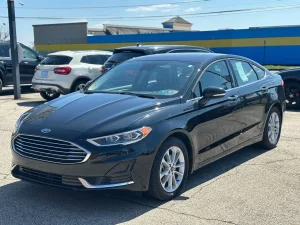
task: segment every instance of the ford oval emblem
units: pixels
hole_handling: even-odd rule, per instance
[[[47,128],[45,128],[40,131],[43,133],[47,133],[51,132],[51,130]]]

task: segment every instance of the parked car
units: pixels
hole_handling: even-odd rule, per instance
[[[270,149],[275,148],[280,138],[281,126],[285,108],[285,99],[282,78],[272,73],[252,60],[238,56],[209,53],[190,53],[174,54],[170,53],[146,56],[129,60],[118,65],[88,84],[82,91],[67,95],[32,109],[23,114],[17,122],[16,129],[12,135],[12,175],[20,179],[52,186],[82,190],[94,190],[110,188],[118,188],[136,191],[143,191],[160,200],[168,200],[178,195],[183,188],[189,174],[209,163],[246,146],[258,143],[264,148]]]
[[[48,101],[57,98],[62,94],[66,94],[80,90],[85,86],[87,82],[101,75],[101,67],[104,63],[112,54],[111,52],[107,51],[61,51],[59,52],[51,53],[37,66],[35,74],[32,81],[33,87],[36,91],[39,91],[41,96]]]
[[[300,109],[300,68],[294,68],[292,69],[288,69],[280,71],[276,74],[279,74],[282,78],[284,80],[285,86],[285,91],[287,106],[288,109]]]
[[[43,56],[40,55],[36,52],[30,48],[21,43],[19,43],[20,45],[23,49],[23,59],[20,63],[19,65],[20,77],[20,83],[22,84],[31,85],[31,81],[33,77],[36,66],[43,60]],[[13,83],[12,70],[12,61],[9,55],[10,46],[10,42],[0,42],[0,92],[2,88],[2,87],[8,85],[12,85]]]
[[[169,53],[199,52],[204,53],[202,52],[212,53],[212,50],[206,48],[194,46],[180,45],[143,45],[137,44],[137,46],[129,46],[118,48],[117,48],[113,51],[113,55],[106,61],[102,68],[103,73],[118,64],[129,59],[142,56],[154,54]]]

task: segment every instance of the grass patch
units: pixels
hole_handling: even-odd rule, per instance
[[[281,70],[286,69],[295,68],[295,66],[287,66],[273,65],[265,65],[264,67],[270,70]]]

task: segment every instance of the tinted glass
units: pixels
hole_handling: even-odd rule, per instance
[[[23,58],[33,59],[37,59],[37,55],[35,54],[31,51],[26,48],[23,47]]]
[[[84,63],[99,65],[103,65],[109,57],[109,55],[89,55],[82,57],[81,62]]]
[[[265,77],[265,71],[258,67],[252,64],[252,66],[256,73],[259,79],[261,79]]]
[[[45,58],[41,63],[41,65],[66,65],[70,63],[72,59],[72,57],[64,56],[49,56]]]
[[[224,89],[227,90],[233,87],[232,83],[232,79],[225,61],[220,61],[213,64],[209,67],[206,70],[203,74],[200,80],[201,84],[201,86],[202,92],[205,88],[212,87],[219,87]]]
[[[109,69],[117,64],[130,59],[132,58],[139,57],[145,55],[144,53],[138,52],[119,52],[121,53],[116,53],[109,57],[105,64],[104,64],[107,69]]]
[[[115,93],[126,92],[137,94],[144,94],[164,98],[171,96],[177,96],[183,92],[187,83],[194,75],[197,69],[197,63],[191,62],[165,61],[129,61],[118,65],[101,76],[90,85],[87,91],[98,92],[102,91]]]
[[[243,61],[235,60],[230,60],[230,62],[232,66],[234,74],[236,78],[237,82],[239,86],[247,84],[258,80],[257,76],[255,72],[252,68],[249,63]]]
[[[9,57],[9,53],[10,45],[0,45],[0,56],[3,57]]]

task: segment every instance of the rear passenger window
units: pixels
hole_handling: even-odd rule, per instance
[[[235,60],[230,60],[233,70],[235,76],[238,84],[240,86],[257,81],[258,80],[257,76],[255,72],[252,68],[249,63],[243,61]]]
[[[233,87],[232,83],[232,79],[228,69],[225,61],[220,61],[213,64],[209,67],[206,70],[203,74],[200,80],[201,84],[201,86],[202,92],[205,88],[212,87],[218,87],[222,88],[226,90],[230,89]]]
[[[258,77],[258,79],[261,79],[265,77],[265,71],[258,67],[252,64],[252,66],[256,73]]]
[[[82,57],[81,62],[82,63],[92,64],[97,65],[103,65],[107,60],[110,56],[111,55],[89,55]]]

